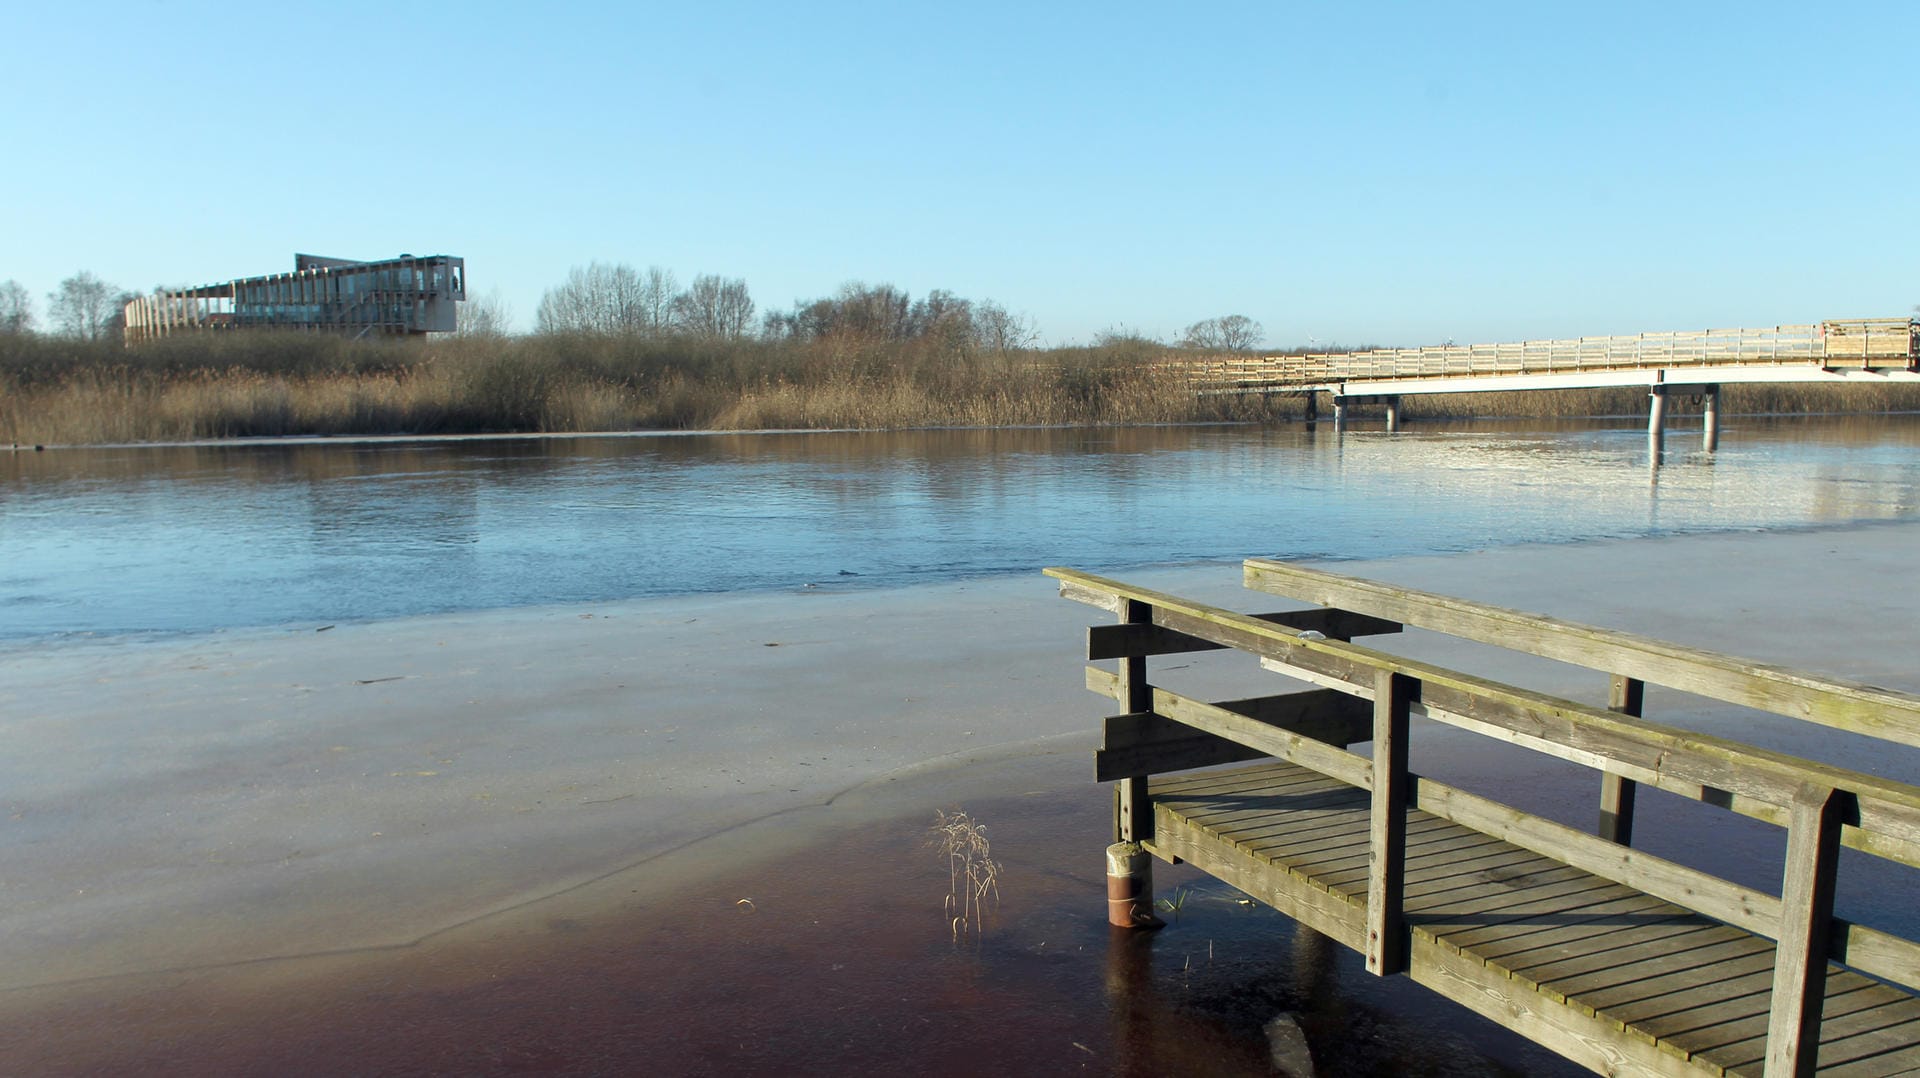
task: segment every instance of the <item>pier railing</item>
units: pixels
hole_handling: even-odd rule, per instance
[[[1266,616],[1238,613],[1069,569],[1050,569],[1064,596],[1116,613],[1120,623],[1089,630],[1089,659],[1119,659],[1118,672],[1088,667],[1088,687],[1120,702],[1096,761],[1098,778],[1116,781],[1116,839],[1156,848],[1150,775],[1264,757],[1290,762],[1369,793],[1372,823],[1367,833],[1364,931],[1339,917],[1338,903],[1304,887],[1287,912],[1364,952],[1371,972],[1422,972],[1413,953],[1444,954],[1406,912],[1405,873],[1409,811],[1436,816],[1777,943],[1764,1031],[1766,1075],[1812,1074],[1831,960],[1904,989],[1920,990],[1920,942],[1835,916],[1833,898],[1840,848],[1920,868],[1920,786],[1649,721],[1640,715],[1649,683],[1908,746],[1920,746],[1920,697],[1756,663],[1627,634],[1256,558],[1244,566],[1247,586],[1321,607]],[[1408,722],[1416,715],[1592,768],[1601,774],[1599,833],[1593,835],[1417,774],[1409,767]],[[1631,847],[1635,794],[1641,784],[1787,828],[1781,892],[1758,890]],[[1352,643],[1350,637],[1399,631],[1406,624],[1594,669],[1609,678],[1606,707],[1558,698]],[[1264,667],[1318,687],[1302,692],[1212,703],[1152,685],[1146,677],[1149,656],[1226,648],[1256,656]],[[1920,1044],[1920,1021],[1899,1027]],[[1628,1039],[1648,1035],[1616,1022]],[[1348,750],[1371,740],[1371,756]]]
[[[1820,323],[1489,344],[1451,345],[1311,355],[1221,356],[1169,361],[1164,368],[1199,389],[1321,387],[1373,380],[1558,374],[1645,369],[1780,366],[1920,370],[1920,325],[1907,318],[1828,320]]]

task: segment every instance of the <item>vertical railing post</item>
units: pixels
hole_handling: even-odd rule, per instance
[[[1624,846],[1631,845],[1635,801],[1637,785],[1633,780],[1608,772],[1603,772],[1599,823],[1597,832],[1600,837]],[[1638,718],[1643,712],[1645,685],[1641,680],[1616,674],[1612,676],[1608,705],[1609,710]]]
[[[1406,971],[1410,943],[1404,917],[1406,818],[1410,780],[1408,770],[1409,707],[1419,694],[1419,681],[1387,669],[1376,672],[1374,690],[1370,855],[1367,916],[1366,962],[1369,973],[1383,976]]]
[[[1117,783],[1114,842],[1146,842],[1152,837],[1152,814],[1147,777],[1124,778]],[[1147,660],[1145,656],[1128,656],[1120,660],[1120,709],[1123,714],[1137,714],[1152,711],[1151,691],[1147,681]],[[1118,613],[1120,622],[1126,624],[1151,624],[1152,608],[1148,603],[1122,598]]]
[[[1835,881],[1843,813],[1850,796],[1826,787],[1806,783],[1798,790],[1791,807],[1782,889],[1782,920],[1778,934],[1764,1073],[1766,1078],[1806,1078],[1814,1074],[1818,1051],[1821,1014],[1824,1000]]]

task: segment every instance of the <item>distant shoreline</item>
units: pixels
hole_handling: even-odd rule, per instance
[[[1164,369],[1169,346],[1131,337],[1089,347],[995,349],[930,341],[856,337],[721,342],[583,335],[445,339],[406,343],[349,340],[318,335],[222,333],[168,339],[128,350],[115,343],[0,336],[0,444],[26,447],[184,443],[266,438],[497,436],[718,431],[878,430],[1298,421],[1307,417],[1301,392],[1200,394]],[[1555,417],[1646,414],[1648,396],[1644,387],[1409,396],[1399,411],[1402,420],[1503,416]],[[1920,408],[1920,386],[1733,385],[1723,389],[1722,414],[1892,411]],[[1355,397],[1348,418],[1370,417],[1385,406]],[[1675,415],[1697,406],[1675,400]]]

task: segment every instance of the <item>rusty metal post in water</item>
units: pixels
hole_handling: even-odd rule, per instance
[[[1138,842],[1119,842],[1109,846],[1106,851],[1107,869],[1108,917],[1110,925],[1123,928],[1159,928],[1163,923],[1153,913],[1151,857]]]

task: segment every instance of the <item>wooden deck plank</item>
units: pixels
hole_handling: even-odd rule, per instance
[[[1517,856],[1522,860],[1539,856],[1477,832],[1465,831],[1452,826],[1438,827],[1419,827],[1425,821],[1415,821],[1409,824],[1408,866],[1410,874],[1417,863],[1430,879],[1436,870],[1500,855],[1511,861]],[[1329,873],[1326,878],[1330,885],[1338,886],[1348,881],[1339,873]]]
[[[1551,868],[1541,866],[1537,856],[1505,846],[1451,850],[1461,856],[1451,859],[1436,858],[1422,866],[1419,875],[1408,884],[1408,901],[1418,899],[1431,903],[1452,891],[1499,881],[1502,873],[1516,869],[1528,869],[1528,878],[1536,880]],[[1332,889],[1346,889],[1356,885],[1350,871],[1324,879]]]
[[[1416,939],[1415,979],[1475,985],[1484,998],[1470,1004],[1514,1027],[1537,1025],[1530,1035],[1575,1058],[1633,1073],[1756,1073],[1764,1056],[1774,957],[1773,942],[1428,812],[1407,811],[1405,909]],[[1367,793],[1289,763],[1153,781],[1158,845],[1357,949],[1364,937],[1370,804]],[[1871,1077],[1920,1066],[1920,1002],[1903,991],[1837,968],[1829,977],[1823,1008],[1821,1071]]]
[[[1749,970],[1740,974],[1728,976],[1707,986],[1691,986],[1677,991],[1609,1004],[1599,1008],[1617,1021],[1637,1027],[1660,1018],[1717,1002],[1728,1001],[1757,993],[1771,993],[1772,968]]]
[[[1458,861],[1424,866],[1420,880],[1408,886],[1408,902],[1421,904],[1419,911],[1410,911],[1410,916],[1436,907],[1462,892],[1483,890],[1490,886],[1503,888],[1516,894],[1522,889],[1499,883],[1500,873],[1512,867],[1534,868],[1534,862],[1512,851],[1495,848],[1491,851],[1476,851]],[[1558,878],[1549,870],[1528,872],[1528,889],[1548,885]],[[1333,880],[1328,882],[1335,891],[1357,886],[1344,880]]]
[[[1485,948],[1475,948],[1475,953],[1492,961],[1496,958],[1502,967],[1535,980],[1559,980],[1657,957],[1664,957],[1695,947],[1750,938],[1744,931],[1710,922],[1682,919],[1656,926],[1647,926],[1574,940],[1563,940],[1525,950],[1496,955]]]
[[[1890,1078],[1920,1074],[1920,1044],[1896,1049],[1878,1055],[1861,1058],[1821,1068],[1818,1073],[1824,1078]]]
[[[1770,994],[1756,995],[1678,1013],[1641,1026],[1695,1053],[1714,1051],[1758,1037],[1764,1039],[1768,1026]],[[1887,989],[1867,982],[1828,994],[1823,1001],[1822,1024],[1885,1005],[1890,999]],[[1702,1021],[1709,1017],[1718,1020]],[[1748,1012],[1736,1015],[1734,1011]]]
[[[1586,995],[1670,976],[1684,976],[1697,972],[1699,982],[1718,980],[1717,970],[1727,963],[1760,956],[1771,964],[1774,950],[1771,942],[1740,934],[1736,938],[1696,943],[1684,942],[1665,952],[1648,956],[1636,961],[1564,976],[1553,970],[1545,976],[1558,988],[1571,994]]]
[[[1770,971],[1717,981],[1711,988],[1686,995],[1642,1000],[1611,1011],[1611,1015],[1651,1032],[1685,1032],[1727,1020],[1717,1015],[1729,1015],[1757,1003],[1764,1008],[1774,985]],[[1828,1001],[1843,999],[1850,993],[1881,984],[1849,970],[1840,970],[1828,978]]]
[[[1199,826],[1238,842],[1246,843],[1269,838],[1284,838],[1300,843],[1335,837],[1350,831],[1356,819],[1365,821],[1365,812],[1356,813],[1350,802],[1308,802],[1289,810],[1256,809],[1203,812],[1186,812],[1187,803],[1175,801],[1171,805]]]
[[[1359,808],[1352,802],[1309,803],[1280,817],[1215,813],[1190,815],[1197,824],[1239,841],[1248,842],[1266,839],[1290,839],[1301,842],[1336,836],[1351,830],[1356,821],[1364,822],[1367,818],[1363,802]]]
[[[1822,1064],[1834,1065],[1883,1053],[1920,1042],[1920,1000],[1901,995],[1873,1008],[1856,1011],[1837,1018],[1831,1026],[1822,1024],[1819,1057]],[[1759,1035],[1716,1050],[1710,1056],[1723,1066],[1741,1066],[1763,1059],[1766,1049],[1765,1031]]]
[[[1670,908],[1643,896],[1633,896],[1586,907],[1577,914],[1549,918],[1521,916],[1495,920],[1490,923],[1470,923],[1462,925],[1436,923],[1430,927],[1445,934],[1449,943],[1483,956],[1488,952],[1542,947],[1590,937],[1597,932],[1618,932],[1641,925],[1659,922],[1672,915]]]
[[[1653,976],[1592,990],[1582,994],[1582,1000],[1597,1010],[1609,1011],[1613,1008],[1644,999],[1650,999],[1688,991],[1710,984],[1761,971],[1771,977],[1774,957],[1769,949],[1715,963],[1709,967],[1695,966],[1675,969]]]

